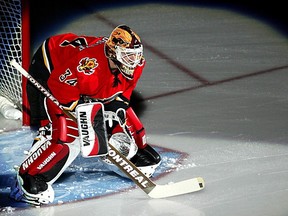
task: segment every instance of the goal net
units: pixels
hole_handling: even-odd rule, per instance
[[[21,0],[0,0],[0,8],[1,22],[0,31],[1,35],[0,40],[0,63],[0,112],[4,117],[13,119],[22,118],[23,105],[22,82],[22,78],[21,74],[10,65],[10,61],[14,59],[23,66],[23,61],[22,50],[23,46],[22,25],[22,9]],[[16,112],[13,114],[14,110]]]

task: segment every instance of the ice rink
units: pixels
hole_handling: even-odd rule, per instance
[[[205,178],[206,188],[200,192],[164,199],[151,199],[138,188],[110,196],[75,203],[44,207],[8,213],[0,211],[1,215],[69,216],[73,215],[146,216],[249,216],[288,216],[288,132],[288,45],[287,36],[283,35],[261,20],[232,11],[214,8],[160,4],[145,4],[135,6],[129,6],[92,12],[76,18],[52,34],[67,32],[91,35],[108,35],[116,25],[125,23],[140,35],[144,44],[144,54],[147,61],[146,67],[135,92],[134,100],[135,108],[145,126],[149,143],[162,147],[173,149],[189,154],[181,164],[176,164],[176,170],[155,181],[160,184],[179,181],[199,176]],[[20,122],[1,119],[1,130],[11,131],[22,126]],[[11,145],[21,145],[21,143],[11,143]]]

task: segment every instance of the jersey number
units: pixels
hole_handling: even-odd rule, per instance
[[[66,78],[72,75],[72,73],[68,68],[63,75],[62,73],[59,77],[60,82],[64,82],[64,80],[66,84],[73,86],[75,86],[77,82],[77,79],[76,78],[72,79],[68,79]]]

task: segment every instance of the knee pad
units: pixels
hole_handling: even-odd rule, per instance
[[[52,123],[53,128],[52,139],[57,142],[59,139],[61,142],[68,143],[72,143],[78,136],[78,130],[77,123],[76,123],[71,119],[66,116],[59,107],[56,106],[53,102],[49,101],[47,101],[47,107],[49,111],[49,118]]]

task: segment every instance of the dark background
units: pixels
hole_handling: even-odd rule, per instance
[[[95,9],[99,11],[110,7],[114,7],[134,5],[146,3],[165,3],[190,6],[211,7],[222,9],[226,9],[241,13],[258,19],[273,27],[276,30],[283,34],[288,35],[288,27],[285,14],[286,10],[285,1],[276,0],[272,1],[271,0],[265,1],[257,1],[249,0],[251,1],[215,0],[186,0],[148,1],[143,1],[136,3],[132,1],[122,1],[110,0],[106,1],[90,0],[73,0],[75,1],[68,0],[48,1],[30,0],[30,4],[31,40],[31,45],[36,41],[38,37],[41,37],[41,33],[53,30],[61,23],[69,22],[69,19],[89,13],[95,12]]]

